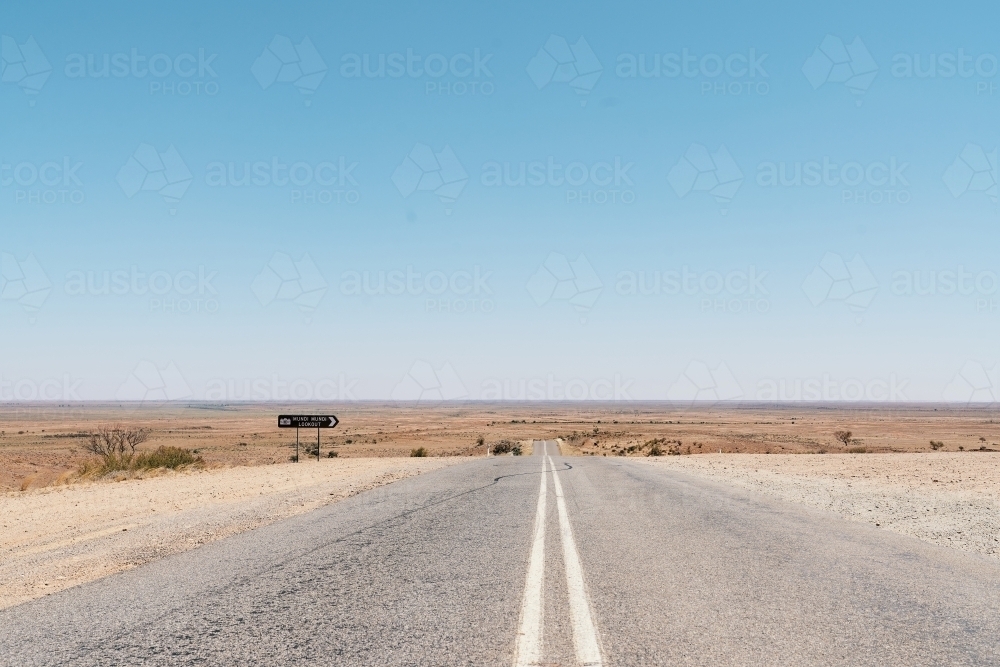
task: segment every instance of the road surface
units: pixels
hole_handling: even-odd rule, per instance
[[[537,442],[533,456],[485,458],[411,478],[278,523],[0,612],[0,666],[226,665],[324,666],[363,665],[768,665],[906,665],[1000,665],[1000,565],[986,558],[950,550],[815,511],[619,458],[560,457],[555,443]]]

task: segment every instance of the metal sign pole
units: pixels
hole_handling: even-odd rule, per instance
[[[317,461],[321,460],[320,459],[320,429],[321,428],[317,427]]]
[[[299,429],[297,426],[296,431],[296,462],[299,462]]]

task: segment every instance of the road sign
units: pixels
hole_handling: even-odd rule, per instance
[[[300,428],[317,428],[317,433],[316,456],[318,461],[320,457],[320,429],[325,428],[332,428],[337,426],[339,422],[336,416],[330,415],[321,416],[313,415],[279,415],[278,420],[278,426],[285,428],[296,428],[296,448],[295,461],[299,461],[299,438],[298,434]]]
[[[325,416],[301,415],[279,415],[278,420],[278,427],[284,427],[307,428],[332,428],[337,426],[339,422],[336,416],[331,415]]]

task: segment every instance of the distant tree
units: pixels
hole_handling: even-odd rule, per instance
[[[930,447],[935,451],[939,450],[944,447],[944,443],[941,441],[930,440]]]
[[[852,441],[852,431],[841,430],[834,433],[835,438],[846,446],[850,445]]]

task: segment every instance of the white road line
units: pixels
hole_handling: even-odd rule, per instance
[[[592,618],[591,607],[584,583],[582,566],[573,536],[560,481],[546,450],[544,457],[549,461],[551,467],[560,526],[561,540],[563,548],[574,642],[577,660],[580,666],[597,667],[604,665],[597,633]]]
[[[528,667],[541,664],[542,657],[543,603],[545,525],[546,513],[546,466],[548,458],[545,453],[546,445],[543,441],[542,471],[534,530],[534,534],[520,617],[520,624],[515,655],[515,667]]]

